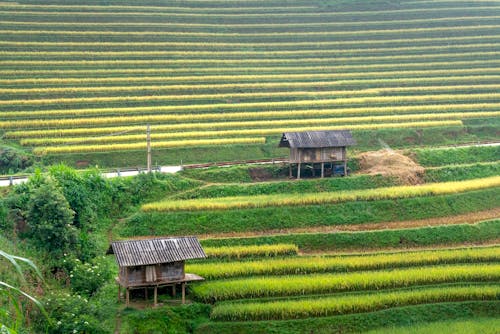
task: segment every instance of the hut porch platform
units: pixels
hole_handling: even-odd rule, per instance
[[[187,282],[203,281],[204,278],[195,274],[190,273],[186,273],[184,278],[180,279],[170,280],[161,280],[150,282],[145,282],[129,283],[121,281],[119,277],[116,277],[115,280],[118,285],[118,300],[121,301],[121,287],[125,288],[125,295],[126,305],[129,306],[130,296],[130,290],[144,288],[146,292],[146,299],[147,297],[147,288],[152,287],[154,288],[154,305],[157,305],[157,292],[159,287],[172,286],[172,295],[175,296],[176,290],[175,290],[177,285],[180,284],[182,293],[181,297],[183,305],[185,302],[185,287]]]

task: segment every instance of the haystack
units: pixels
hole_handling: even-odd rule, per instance
[[[379,175],[397,177],[403,184],[418,184],[422,182],[421,178],[425,171],[425,169],[408,157],[389,149],[385,149],[377,151],[362,153],[359,157],[361,172],[372,175]]]

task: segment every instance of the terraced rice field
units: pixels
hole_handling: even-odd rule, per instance
[[[159,160],[178,153],[177,148],[198,146],[223,147],[241,151],[244,158],[270,157],[269,149],[283,131],[353,128],[355,135],[387,129],[409,131],[433,128],[459,131],[470,130],[468,122],[499,117],[500,5],[495,1],[400,1],[397,5],[385,2],[269,1],[190,1],[132,3],[111,1],[104,6],[91,1],[76,4],[68,1],[42,3],[35,1],[6,2],[0,3],[0,128],[6,141],[20,144],[37,155],[65,156],[78,153],[91,161],[94,153],[138,151],[145,148],[145,124],[152,124],[153,146]],[[189,161],[206,161],[210,158],[198,150],[191,156],[183,151]]]

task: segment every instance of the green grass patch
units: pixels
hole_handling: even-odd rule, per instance
[[[367,332],[367,334],[419,334],[432,333],[455,334],[468,334],[472,333],[491,334],[497,334],[500,327],[500,318],[477,318],[468,320],[452,321],[449,320],[445,321],[437,321],[433,323],[414,326],[395,327],[388,327]]]
[[[500,156],[500,146],[484,146],[480,147],[473,146],[469,147],[447,148],[440,148],[432,149],[434,148],[419,149],[415,150],[415,156],[418,163],[424,166],[439,166],[455,164],[459,164],[483,162],[490,162],[497,161]]]
[[[154,212],[149,213],[141,212],[134,215],[120,225],[117,231],[122,237],[145,235],[181,235],[228,232],[264,231],[291,228],[303,228],[321,226],[372,223],[421,219],[436,217],[443,217],[490,209],[497,207],[500,194],[500,189],[496,188],[448,195],[372,201],[355,201],[336,204],[293,207],[274,207],[255,209],[248,209],[217,211],[179,212],[162,213]]]

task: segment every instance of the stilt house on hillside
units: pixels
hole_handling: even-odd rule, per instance
[[[290,177],[292,177],[292,164],[297,164],[297,178],[300,179],[301,173],[301,164],[311,164],[314,176],[314,164],[319,163],[321,168],[321,177],[325,176],[325,164],[327,164],[332,175],[336,174],[347,175],[347,156],[346,147],[351,146],[356,144],[349,130],[337,130],[333,131],[318,131],[296,132],[284,132],[278,147],[290,147],[290,153],[289,163]],[[339,173],[334,172],[338,169],[339,165],[343,167]]]
[[[119,267],[119,276],[116,280],[118,284],[118,298],[120,301],[121,287],[125,288],[125,292],[126,304],[129,305],[130,289],[144,288],[146,299],[148,288],[154,288],[154,306],[157,302],[158,288],[164,286],[172,286],[172,293],[175,297],[176,286],[181,284],[182,294],[182,303],[185,304],[185,285],[189,282],[205,280],[196,274],[185,273],[184,268],[185,260],[203,258],[207,257],[196,237],[176,237],[174,238],[162,238],[135,240],[130,240],[113,242],[108,250],[108,254],[115,254]]]

